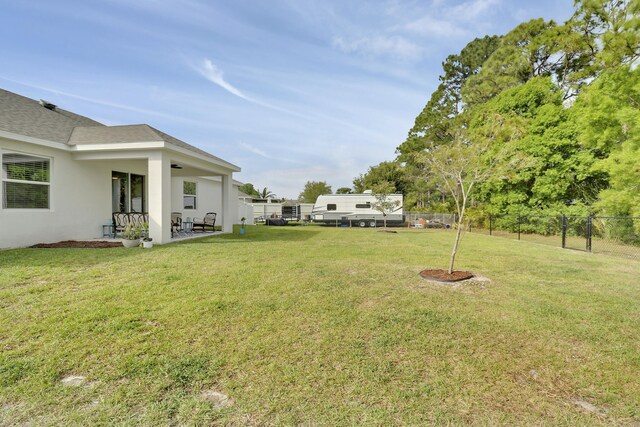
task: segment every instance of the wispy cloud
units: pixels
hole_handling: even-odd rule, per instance
[[[450,15],[460,20],[469,22],[474,21],[487,12],[489,12],[500,4],[501,0],[471,0],[458,5],[450,9]]]
[[[405,24],[402,29],[411,33],[427,37],[433,37],[442,38],[446,37],[459,38],[467,38],[471,37],[473,29],[481,25],[485,15],[492,13],[495,9],[500,4],[501,0],[470,0],[454,6],[449,6],[443,2],[434,3],[434,7],[429,14]]]
[[[392,36],[379,36],[367,37],[351,40],[347,40],[342,37],[334,37],[332,41],[332,46],[346,53],[355,53],[367,56],[384,56],[398,59],[411,60],[419,59],[423,53],[423,48],[401,36],[394,35]]]
[[[205,58],[202,62],[201,66],[197,68],[200,73],[208,80],[217,85],[221,87],[234,95],[251,102],[256,102],[244,94],[238,89],[224,79],[224,75],[223,71],[216,66],[211,60]]]
[[[265,158],[270,159],[271,159],[271,156],[270,156],[263,150],[259,148],[243,142],[240,142],[239,145],[244,149],[249,152],[253,153]]]
[[[279,155],[275,156],[270,155],[265,151],[259,148],[249,144],[242,142],[238,142],[239,146],[245,150],[249,152],[270,160],[276,160],[296,164],[302,164],[302,162],[285,158]]]
[[[299,113],[260,100],[249,96],[225,80],[223,71],[210,60],[205,58],[199,66],[194,67],[199,73],[209,81],[221,87],[230,93],[242,99],[260,106],[276,111],[302,118],[307,118],[307,117]]]
[[[468,37],[470,33],[464,27],[446,19],[438,19],[428,15],[410,22],[404,26],[404,29],[412,33],[422,36],[433,36],[438,38],[451,37],[459,38],[462,37]]]

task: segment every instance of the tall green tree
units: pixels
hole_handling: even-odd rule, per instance
[[[559,213],[586,214],[586,207],[596,199],[598,193],[607,183],[602,173],[595,172],[592,167],[595,160],[593,154],[578,142],[575,116],[570,109],[564,108],[562,92],[548,77],[536,77],[526,83],[504,91],[488,102],[475,108],[468,131],[475,138],[484,137],[494,133],[494,128],[518,130],[518,138],[495,136],[493,144],[513,143],[521,153],[527,156],[528,162],[522,164],[517,172],[505,180],[488,184],[480,184],[477,197],[488,204],[488,210],[493,213],[524,213],[538,211],[555,211]],[[572,206],[570,213],[568,206]]]
[[[571,20],[590,42],[593,53],[597,58],[602,69],[612,69],[622,65],[633,65],[640,57],[640,0],[575,0],[576,11]]]
[[[298,200],[304,203],[315,203],[317,199],[320,195],[332,194],[331,186],[329,186],[326,182],[322,181],[307,181],[303,190],[300,194]]]
[[[397,161],[386,161],[374,166],[370,167],[366,173],[361,175],[354,179],[353,183],[355,192],[360,194],[366,190],[371,190],[374,186],[384,182],[391,182],[396,190],[397,191],[404,194],[409,184],[410,184],[406,176],[405,170],[401,164]]]
[[[536,76],[547,76],[552,74],[552,68],[553,54],[556,50],[555,31],[548,31],[556,28],[555,22],[542,19],[533,19],[518,26],[501,38],[499,46],[484,63],[480,71],[466,81],[461,91],[463,102],[468,106],[482,104],[504,90],[521,84]]]
[[[257,189],[255,189],[254,185],[250,183],[245,183],[239,187],[239,191],[243,192],[243,193],[253,197],[259,197],[259,193]]]
[[[341,187],[336,190],[336,194],[349,194],[353,193],[353,190],[351,188],[347,187]]]
[[[407,138],[396,150],[399,161],[410,162],[412,155],[425,149],[429,143],[445,143],[451,141],[452,120],[461,113],[462,105],[461,89],[468,79],[479,72],[482,66],[499,45],[500,36],[486,36],[482,38],[476,38],[465,46],[459,54],[449,55],[442,64],[443,74],[439,77],[440,84],[416,119],[414,125],[410,130]]]
[[[640,216],[640,69],[623,66],[617,69],[606,71],[583,93],[574,106],[576,113],[580,142],[598,157],[593,166],[593,170],[608,175],[609,186],[600,193],[597,207],[601,212],[612,215],[625,215]]]

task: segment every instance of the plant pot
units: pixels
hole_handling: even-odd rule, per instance
[[[143,239],[143,248],[148,249],[153,247],[153,242],[151,241],[144,241]]]
[[[122,243],[124,247],[128,248],[132,248],[137,247],[140,245],[140,240],[138,239],[131,240],[127,239],[122,239]]]
[[[243,228],[240,228],[239,232],[242,236],[243,235],[246,233],[246,230]]]

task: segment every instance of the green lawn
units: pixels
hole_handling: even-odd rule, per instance
[[[401,229],[396,235],[368,229],[309,227],[269,228],[249,227],[247,236],[223,235],[148,249],[25,249],[0,252],[0,425],[76,425],[99,424],[138,425],[395,425],[442,424],[633,425],[640,422],[640,262],[473,234],[464,236],[458,266],[489,277],[490,283],[455,286],[425,282],[417,273],[427,267],[445,268],[453,235],[451,231]],[[206,389],[226,393],[235,403],[218,410],[200,397]],[[59,381],[70,374],[88,377],[83,387],[68,387]],[[601,415],[583,408],[591,403]]]

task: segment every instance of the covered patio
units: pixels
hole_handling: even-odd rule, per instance
[[[237,198],[233,190],[233,172],[239,172],[240,168],[232,164],[146,125],[94,127],[75,128],[69,142],[72,147],[72,159],[83,162],[100,162],[103,169],[106,162],[114,170],[119,170],[124,173],[132,172],[144,177],[144,194],[139,206],[148,212],[149,228],[149,235],[155,243],[162,244],[181,239],[196,237],[201,233],[172,239],[171,215],[182,202],[183,196],[181,189],[182,182],[186,180],[202,183],[202,189],[197,196],[201,205],[212,205],[212,198],[219,198],[221,205],[217,217],[216,225],[220,225],[223,232],[231,232],[237,212]],[[186,213],[194,217],[198,216],[198,211],[194,210]],[[220,193],[209,188],[219,188]]]

